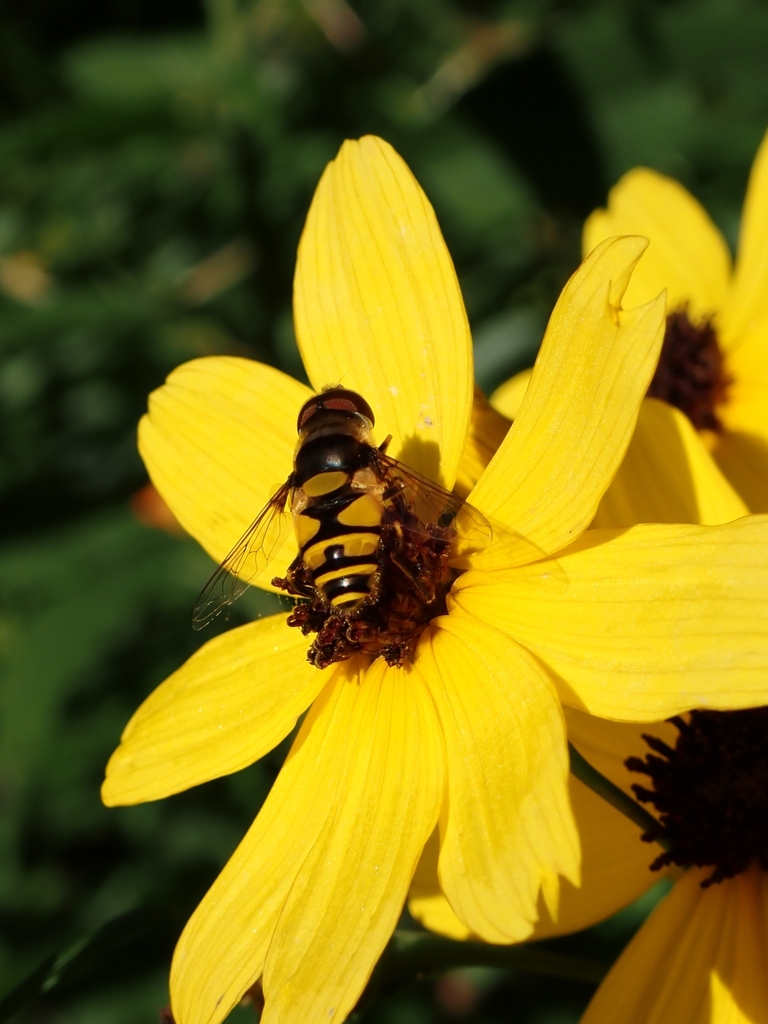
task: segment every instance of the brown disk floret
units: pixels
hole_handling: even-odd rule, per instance
[[[683,308],[667,316],[666,330],[658,366],[648,390],[648,396],[663,400],[684,412],[696,428],[720,431],[722,426],[716,410],[726,399],[730,380],[725,370],[722,351],[711,318],[695,325],[690,319],[687,310]]]
[[[659,814],[659,824],[642,836],[645,841],[666,840],[670,849],[657,858],[650,867],[655,870],[670,864],[714,867],[713,873],[701,884],[706,887],[739,874],[754,862],[768,872],[768,707],[740,711],[692,711],[687,722],[678,716],[671,720],[680,732],[674,749],[655,737],[644,735],[645,742],[660,756],[632,757],[625,762],[629,769],[650,776],[653,789],[637,785],[632,786],[639,800],[653,804]]]
[[[377,578],[373,598],[352,612],[329,608],[317,590],[311,599],[298,603],[287,620],[288,625],[300,628],[305,635],[317,634],[308,652],[308,660],[319,669],[361,653],[383,657],[389,665],[398,666],[411,658],[420,634],[433,618],[446,612],[446,596],[455,575],[448,565],[450,549],[455,536],[454,529],[432,525],[423,526],[413,517],[410,523],[401,519],[388,521],[386,517],[382,525]],[[275,578],[272,583],[294,597],[314,590],[309,572],[302,566],[294,571],[294,584],[289,579]]]

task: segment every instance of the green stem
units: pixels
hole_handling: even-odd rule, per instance
[[[571,743],[569,743],[570,769],[573,775],[594,792],[609,803],[637,825],[645,832],[654,832],[658,825],[656,819],[637,802],[590,764]],[[665,849],[669,848],[668,842],[660,838],[656,838],[656,842]]]
[[[535,945],[498,945],[467,941],[456,941],[432,934],[408,930],[397,930],[388,944],[379,966],[382,981],[393,982],[418,976],[438,974],[453,968],[475,966],[496,967],[571,979],[597,985],[607,973],[608,966],[600,962],[540,948]]]

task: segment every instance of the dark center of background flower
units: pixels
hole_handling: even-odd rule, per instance
[[[652,781],[652,790],[636,784],[632,787],[639,800],[652,804],[659,813],[659,825],[642,836],[645,841],[666,840],[670,849],[657,858],[650,867],[655,870],[667,865],[714,867],[713,873],[702,883],[703,887],[734,877],[755,862],[764,870],[768,870],[768,706],[755,709],[728,712],[712,711],[692,711],[687,722],[678,716],[671,720],[680,732],[674,749],[656,737],[643,735],[649,747],[660,756],[632,757],[625,762],[628,769],[648,775]]]
[[[717,407],[725,401],[730,380],[725,370],[723,356],[712,320],[708,319],[696,324],[690,320],[686,307],[667,315],[666,330],[658,365],[647,393],[649,397],[661,399],[684,412],[698,430],[721,431],[722,425],[717,414]]]

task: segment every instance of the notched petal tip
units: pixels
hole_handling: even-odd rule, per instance
[[[643,235],[620,235],[610,237],[599,243],[586,258],[571,280],[577,286],[583,286],[592,281],[592,274],[598,274],[601,281],[608,277],[607,303],[616,316],[622,308],[622,301],[636,266],[649,244],[649,240]]]
[[[469,499],[483,513],[500,521],[548,554],[570,543],[586,529],[629,444],[640,404],[657,364],[664,333],[664,295],[635,310],[624,311],[620,306],[633,272],[648,244],[643,236],[615,236],[600,243],[569,280],[553,310],[537,360],[515,422]]]

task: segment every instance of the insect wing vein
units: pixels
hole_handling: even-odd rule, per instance
[[[432,524],[455,529],[462,548],[466,550],[474,550],[486,547],[492,539],[493,529],[486,517],[463,499],[416,472],[390,456],[378,453],[376,459],[377,472],[382,480],[396,480],[400,483],[402,495],[410,510],[423,525]],[[415,525],[405,525],[413,532],[422,532]]]
[[[292,485],[289,480],[279,488],[214,572],[199,595],[193,615],[193,626],[197,629],[202,628],[226,607],[238,599],[265,568],[285,540],[288,531],[292,530],[292,517],[284,510]]]

